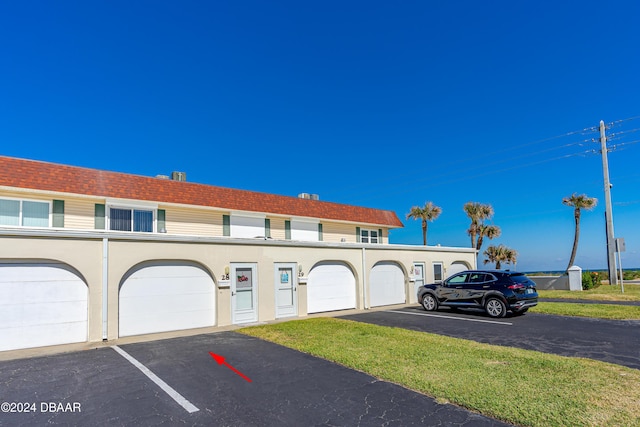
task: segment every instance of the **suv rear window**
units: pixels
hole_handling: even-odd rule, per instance
[[[521,273],[512,273],[514,274],[510,274],[511,279],[516,283],[524,284],[525,283],[530,283],[531,281],[525,274]]]

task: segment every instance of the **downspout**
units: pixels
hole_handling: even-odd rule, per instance
[[[367,303],[367,285],[366,274],[367,276],[366,267],[366,250],[363,246],[362,249],[362,268],[363,296],[363,305],[364,309],[368,309],[370,308]]]
[[[102,338],[105,342],[108,338],[108,238],[103,238],[103,246],[102,269]]]

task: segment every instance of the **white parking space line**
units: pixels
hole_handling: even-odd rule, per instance
[[[389,312],[397,313],[401,314],[421,316],[434,317],[448,319],[464,321],[484,323],[512,326],[514,323],[506,322],[495,321],[476,319],[464,318],[449,316],[440,315],[423,313],[415,313],[403,311],[393,310],[389,310]]]
[[[175,390],[167,384],[150,370],[126,352],[117,346],[112,346],[113,349],[136,367],[164,391],[188,412],[191,413],[199,411],[199,409],[181,395]]]

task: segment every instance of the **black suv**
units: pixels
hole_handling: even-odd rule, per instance
[[[482,308],[490,317],[504,317],[509,310],[516,314],[524,314],[530,307],[537,306],[538,296],[535,283],[524,274],[505,270],[472,270],[458,273],[437,284],[428,284],[420,287],[417,294],[418,301],[426,311],[434,311],[440,306],[445,306],[453,308]]]

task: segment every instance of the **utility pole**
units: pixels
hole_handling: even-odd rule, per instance
[[[611,196],[611,188],[612,186],[609,180],[609,174],[606,143],[605,126],[604,121],[601,120],[599,126],[602,158],[604,179],[605,207],[606,236],[607,244],[607,259],[609,279],[609,283],[612,285],[617,285],[618,283],[615,258],[615,243],[613,225],[613,218]]]

